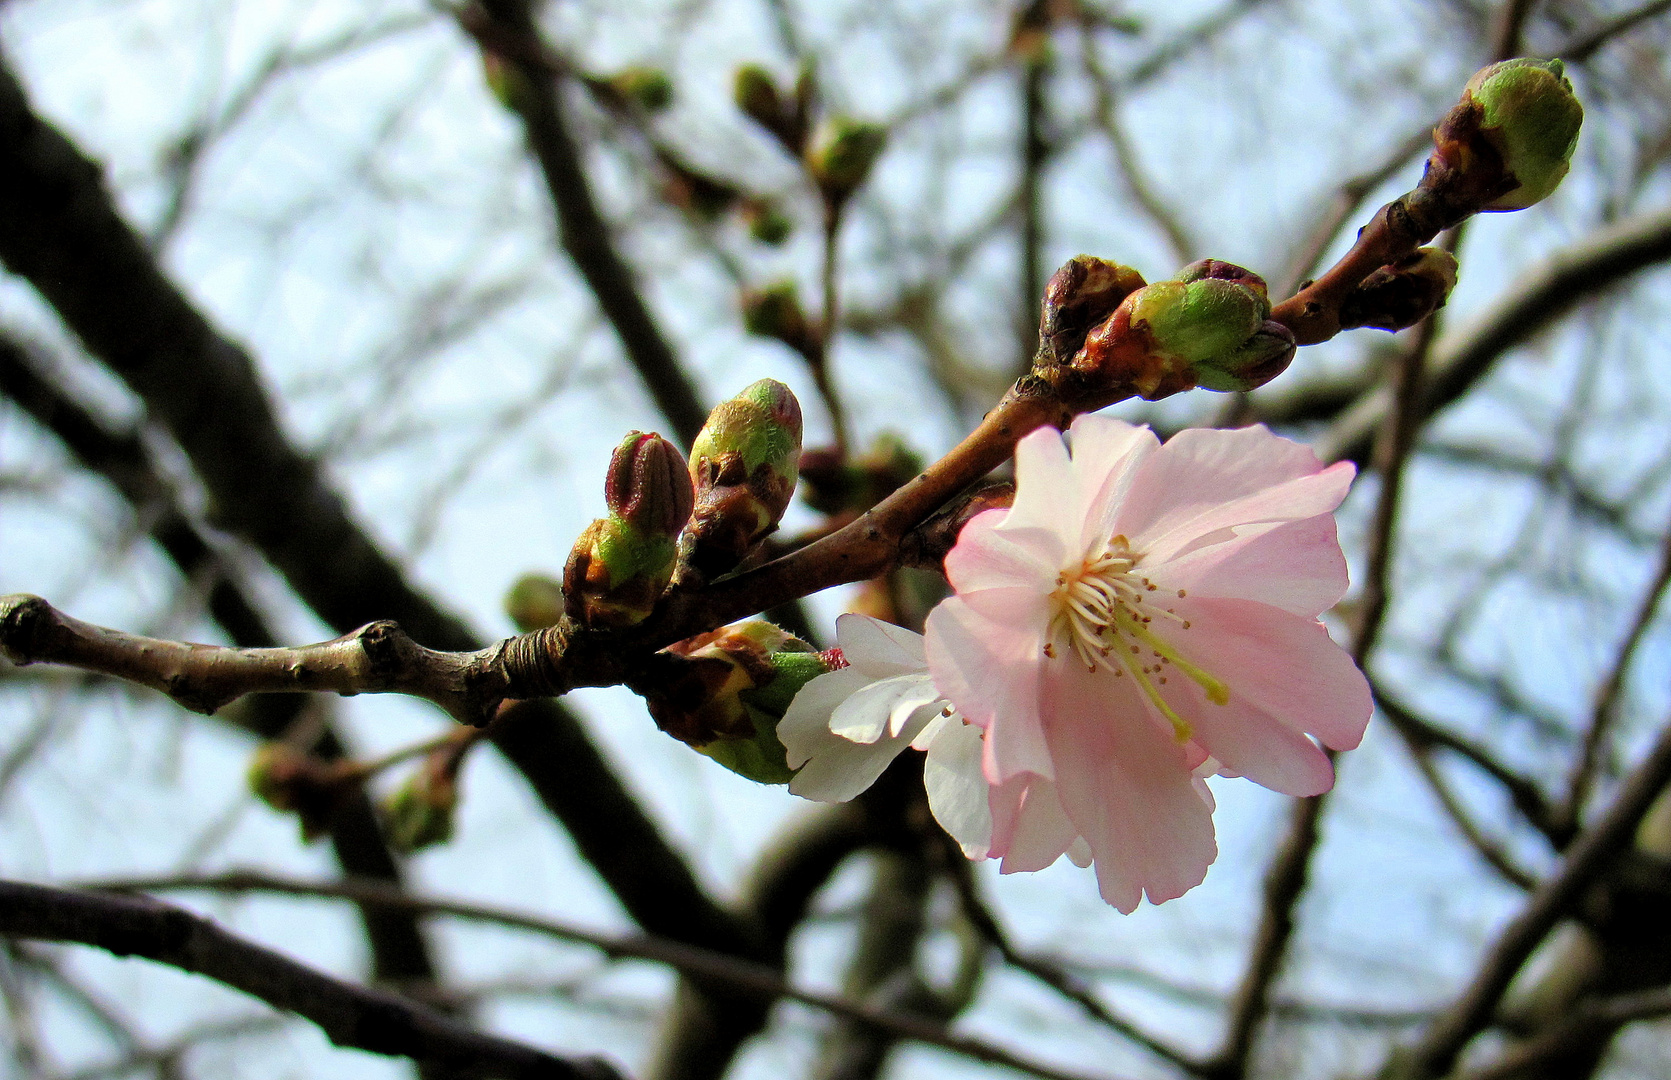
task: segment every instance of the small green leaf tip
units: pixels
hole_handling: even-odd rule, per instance
[[[385,829],[390,846],[401,853],[410,853],[446,842],[452,837],[458,798],[456,781],[449,773],[426,762],[422,767],[392,792],[382,803]]]
[[[1517,185],[1482,208],[1486,211],[1509,211],[1527,208],[1553,193],[1567,173],[1583,119],[1583,109],[1565,75],[1562,61],[1518,58],[1491,65],[1475,74],[1464,87],[1463,102],[1474,101],[1481,109],[1479,128],[1501,153],[1504,167]]]

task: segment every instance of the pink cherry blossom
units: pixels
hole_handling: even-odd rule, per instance
[[[1218,770],[1294,796],[1317,795],[1333,785],[1332,763],[1315,741],[1338,751],[1358,745],[1373,708],[1366,680],[1317,619],[1346,591],[1346,568],[1332,516],[1354,477],[1349,463],[1324,468],[1310,451],[1263,428],[1187,430],[1162,446],[1151,431],[1110,418],[1084,415],[1064,434],[1044,428],[1020,440],[1016,455],[1017,494],[1012,509],[984,512],[965,528],[945,565],[956,594],[931,612],[924,646],[936,690],[985,733],[981,765],[990,787],[991,856],[1002,857],[1004,872],[1041,869],[1071,849],[1090,850],[1103,899],[1124,912],[1179,896],[1200,882],[1216,856],[1211,799],[1199,775]]]

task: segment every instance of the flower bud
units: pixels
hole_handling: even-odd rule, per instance
[[[457,781],[451,767],[453,759],[447,754],[440,762],[427,762],[387,797],[382,804],[386,837],[391,847],[400,852],[409,853],[445,842],[452,837],[458,798]]]
[[[842,117],[837,117],[826,121],[818,130],[806,155],[808,168],[827,198],[834,203],[843,202],[861,187],[886,145],[888,131],[883,125]]]
[[[745,289],[740,298],[744,325],[751,333],[778,340],[805,356],[815,355],[819,345],[813,326],[799,303],[795,283],[784,281],[759,289]]]
[[[511,61],[491,51],[483,51],[481,55],[484,79],[491,93],[506,109],[520,114],[528,112],[532,108],[536,90],[525,73]]]
[[[784,243],[793,232],[793,221],[770,200],[755,198],[745,199],[742,208],[742,215],[752,239],[769,246],[776,247]]]
[[[1092,330],[1072,363],[1075,370],[1103,381],[1125,385],[1151,401],[1198,385],[1217,390],[1244,390],[1260,385],[1285,369],[1295,350],[1293,335],[1284,325],[1269,320],[1270,308],[1264,279],[1238,266],[1218,260],[1202,260],[1185,267],[1175,279],[1147,285],[1126,296],[1112,316]]]
[[[1475,74],[1465,87],[1461,98],[1434,131],[1435,148],[1420,187],[1441,196],[1462,214],[1474,211],[1510,211],[1529,207],[1552,193],[1567,173],[1584,113],[1559,62],[1520,58],[1494,64]]]
[[[1502,157],[1503,165],[1517,185],[1483,208],[1487,211],[1506,211],[1527,208],[1551,194],[1567,173],[1583,118],[1583,109],[1573,92],[1561,61],[1520,58],[1496,63],[1476,73],[1464,87],[1463,101],[1475,100],[1484,111],[1480,121],[1481,132],[1496,145]]]
[[[677,539],[696,504],[689,474],[677,449],[659,436],[635,432],[628,435],[613,453],[606,481],[606,499],[611,515],[594,521],[575,543],[565,568],[562,590],[567,614],[587,626],[613,628],[635,625],[648,615],[670,582],[677,559]]]
[[[752,621],[726,627],[674,645],[661,655],[672,665],[649,699],[650,711],[661,728],[731,770],[762,783],[785,784],[793,777],[775,727],[797,692],[811,679],[834,668],[827,658],[770,623]]]
[[[561,583],[544,574],[527,573],[517,579],[506,594],[503,604],[505,611],[519,631],[525,633],[555,625],[559,622],[564,612],[564,601]]]
[[[673,104],[674,86],[666,72],[658,68],[643,66],[631,66],[614,74],[608,81],[613,91],[622,98],[649,112],[661,112]]]
[[[1457,280],[1458,262],[1450,253],[1438,248],[1421,248],[1395,263],[1381,267],[1361,282],[1341,304],[1341,329],[1371,327],[1395,332],[1417,324],[1444,305]]]
[[[922,459],[895,434],[884,432],[879,435],[864,455],[850,460],[836,451],[825,449],[809,450],[802,454],[799,467],[802,496],[807,505],[828,515],[862,513],[907,482],[924,468]]]
[[[1036,364],[1063,365],[1068,363],[1083,344],[1089,330],[1105,320],[1127,296],[1145,284],[1141,274],[1127,266],[1081,254],[1071,259],[1054,273],[1047,285],[1041,307],[1039,355]]]
[[[804,109],[789,95],[781,91],[772,75],[760,65],[746,64],[739,67],[734,74],[733,93],[734,102],[742,112],[772,135],[793,154],[800,155],[806,139]]]
[[[689,520],[694,508],[694,494],[686,461],[677,448],[659,435],[632,431],[613,452],[606,479],[605,498],[611,514],[631,524],[642,532],[675,539]]]
[[[686,164],[671,152],[663,149],[656,154],[661,169],[662,193],[667,201],[706,221],[713,221],[739,202],[743,195],[736,187],[708,175]]]
[[[247,772],[248,782],[253,793],[274,810],[297,815],[304,841],[311,842],[326,834],[344,794],[345,774],[339,765],[303,751],[286,742],[274,740],[261,746],[252,758]]]
[[[775,529],[794,492],[801,446],[802,417],[798,401],[786,385],[764,378],[714,409],[691,449],[690,472],[696,488],[696,511],[680,542],[681,559],[698,574],[712,576],[733,569],[759,540]]]

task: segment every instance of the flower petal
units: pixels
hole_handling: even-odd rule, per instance
[[[830,731],[842,737],[857,742],[870,743],[886,735],[898,737],[914,712],[941,698],[925,670],[876,681],[858,690],[835,708],[829,722]]]
[[[849,667],[813,677],[798,691],[778,724],[777,733],[787,752],[787,762],[790,768],[798,768],[825,745],[831,734],[829,727],[834,710],[854,693],[870,684],[872,680],[856,669]]]
[[[925,661],[921,636],[907,629],[871,617],[849,613],[838,617],[836,624],[837,644],[848,663],[874,680],[925,670]]]
[[[1176,610],[1191,621],[1191,629],[1158,631],[1185,657],[1226,684],[1233,702],[1242,700],[1295,731],[1313,734],[1333,750],[1351,749],[1361,741],[1373,708],[1368,682],[1345,651],[1330,639],[1325,628],[1317,621],[1264,604],[1244,600],[1192,597],[1177,602]],[[1233,768],[1237,767],[1209,744],[1214,754]]]
[[[1347,590],[1347,568],[1332,515],[1322,514],[1296,521],[1238,528],[1234,537],[1220,544],[1198,548],[1179,558],[1145,568],[1145,573],[1164,590],[1183,588],[1194,594],[1258,601],[1311,619],[1333,606]]]
[[[1078,832],[1063,810],[1055,785],[1042,777],[1033,777],[1026,784],[1014,813],[1007,821],[1002,850],[994,843],[992,855],[1002,855],[1000,873],[1033,872],[1051,866],[1079,837]]]
[[[1048,776],[1054,773],[1039,719],[1039,683],[1044,627],[1042,623],[996,622],[954,595],[938,604],[927,619],[925,647],[934,683],[967,719],[987,730],[984,761],[987,779],[997,784],[1021,771]]]
[[[1144,893],[1155,904],[1181,895],[1201,881],[1217,853],[1210,810],[1196,792],[1184,751],[1129,677],[1115,678],[1104,670],[1089,672],[1075,663],[1053,665],[1044,686],[1046,730],[1056,768],[1057,789],[1063,809],[1093,853],[1100,892],[1106,901],[1126,914],[1134,910]]]
[[[800,744],[809,757],[790,782],[789,790],[796,795],[816,801],[841,802],[850,800],[869,788],[894,759],[909,743],[908,739],[883,738],[873,743],[852,742],[826,730],[823,737],[810,747],[806,740]]]
[[[1295,521],[1332,512],[1344,498],[1356,470],[1349,462],[1342,462],[1318,474],[1294,479],[1250,495],[1180,518],[1164,520],[1155,527],[1132,537],[1134,546],[1142,551],[1153,564],[1180,558],[1198,548],[1228,540],[1240,529],[1263,523]]]
[[[1146,427],[1132,425],[1112,417],[1083,414],[1070,426],[1068,439],[1072,454],[1072,467],[1080,497],[1078,510],[1080,531],[1074,550],[1083,552],[1106,543],[1112,537],[1115,518],[1140,463],[1161,446],[1158,438]]]
[[[1015,453],[1016,496],[1002,527],[1006,530],[1040,530],[1056,538],[1059,548],[1047,560],[1058,565],[1066,549],[1064,541],[1077,534],[1077,499],[1068,451],[1060,430],[1042,426],[1017,442]]]
[[[1200,687],[1186,678],[1172,678],[1167,698],[1194,728],[1196,737],[1224,767],[1265,787],[1291,796],[1313,796],[1331,789],[1335,773],[1327,756],[1310,739],[1267,714],[1233,692],[1229,703],[1221,706],[1210,701]]]
[[[958,842],[966,857],[973,859],[985,858],[990,845],[993,824],[988,802],[989,787],[982,773],[981,762],[983,749],[982,730],[956,716],[935,718],[917,739],[927,735],[924,783],[930,808],[937,822]]]

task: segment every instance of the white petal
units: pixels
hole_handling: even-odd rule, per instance
[[[991,840],[992,820],[988,802],[988,787],[981,769],[982,743],[981,730],[957,717],[941,717],[933,722],[924,767],[924,782],[930,808],[936,820],[960,845],[966,857],[976,859],[985,857]]]
[[[850,613],[839,616],[836,623],[837,643],[848,663],[874,679],[887,678],[913,671],[925,670],[926,664],[921,636],[907,629],[866,616]]]
[[[884,739],[869,744],[850,741],[827,731],[824,740],[814,749],[806,763],[789,783],[791,793],[816,801],[839,802],[850,800],[871,786],[909,741],[902,739]]]
[[[877,681],[857,691],[835,708],[829,722],[830,729],[836,734],[853,741],[867,743],[874,742],[885,734],[897,737],[915,711],[940,699],[939,695],[926,671]]]
[[[778,724],[777,733],[787,752],[787,762],[790,768],[799,767],[831,738],[830,724],[834,710],[852,695],[870,684],[871,680],[861,672],[849,667],[814,677],[798,692]]]

